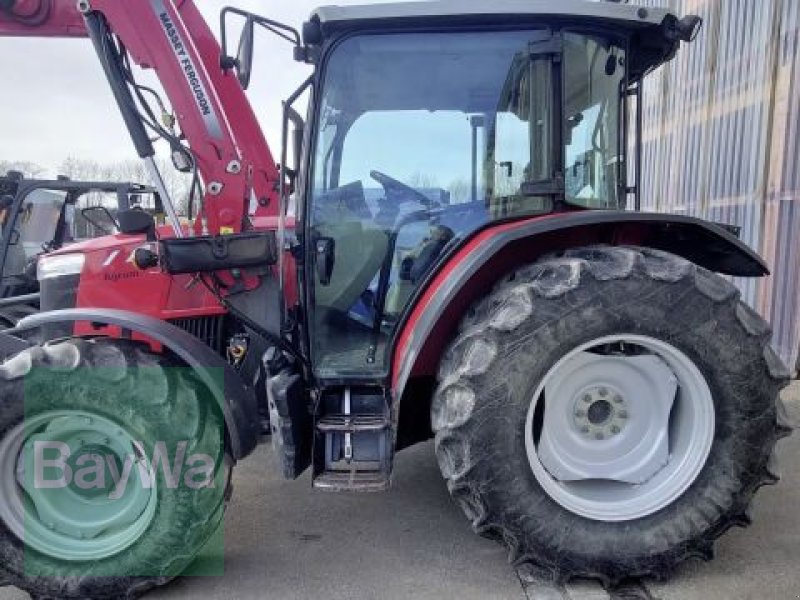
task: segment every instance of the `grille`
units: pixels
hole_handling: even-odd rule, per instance
[[[218,315],[203,317],[187,318],[170,320],[169,322],[183,330],[200,339],[219,354],[224,356],[224,341],[223,334],[226,315]]]

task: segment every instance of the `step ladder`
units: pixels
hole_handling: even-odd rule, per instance
[[[393,433],[389,408],[385,394],[381,391],[354,391],[350,388],[345,388],[326,397],[320,404],[321,415],[317,417],[315,426],[314,469],[314,487],[331,491],[382,491],[389,488],[393,454]]]

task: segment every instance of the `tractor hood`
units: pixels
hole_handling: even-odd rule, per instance
[[[452,28],[482,26],[489,27],[528,26],[532,25],[602,27],[631,37],[630,74],[632,80],[637,80],[674,57],[681,41],[692,41],[697,34],[702,21],[692,16],[681,19],[669,10],[610,2],[579,0],[493,0],[430,0],[422,2],[412,2],[349,6],[325,6],[316,10],[304,29],[305,42],[312,46],[322,45],[326,40],[351,32],[440,27]]]

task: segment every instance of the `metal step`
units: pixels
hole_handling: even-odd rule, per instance
[[[388,476],[382,472],[374,472],[354,471],[352,470],[347,472],[337,471],[329,471],[322,473],[315,478],[313,484],[315,488],[327,491],[332,491],[339,492],[344,491],[367,492],[379,492],[387,490],[390,486],[390,481]]]
[[[389,487],[392,462],[394,437],[389,408],[385,395],[361,391],[355,393],[348,387],[325,396],[315,425],[314,484],[316,488],[333,491],[383,491]]]
[[[335,415],[326,415],[317,422],[317,430],[324,433],[344,433],[377,432],[382,431],[390,427],[390,421],[386,416],[370,414],[353,414],[349,415],[341,414]]]

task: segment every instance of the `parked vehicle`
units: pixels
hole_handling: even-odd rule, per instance
[[[0,574],[38,597],[131,597],[178,576],[218,528],[228,495],[231,469],[268,434],[287,478],[311,469],[315,489],[377,492],[390,486],[395,451],[435,435],[436,454],[449,490],[477,532],[508,545],[511,561],[531,561],[562,579],[597,576],[610,584],[632,576],[666,576],[689,556],[711,557],[713,542],[732,526],[748,524],[747,509],[757,488],[777,480],[770,458],[777,439],[788,433],[778,396],[789,375],[769,345],[769,328],[722,275],[760,277],[769,273],[764,261],[725,228],[691,217],[640,213],[641,131],[627,123],[642,118],[642,80],[698,35],[701,19],[622,3],[452,0],[318,9],[299,32],[274,20],[229,7],[223,11],[221,49],[192,1],[92,0],[7,1],[0,34],[90,37],[123,117],[168,214],[170,231],[135,210],[119,213],[120,234],[63,247],[38,259],[38,277],[60,291],[47,308],[0,335],[0,347],[17,354],[0,367]],[[180,439],[210,459],[215,484],[193,491],[182,485],[137,486],[119,497],[70,485],[45,493],[31,478],[31,448],[55,438],[64,463],[82,451],[123,466],[127,456],[146,459],[145,445]],[[312,74],[285,103],[280,167],[276,164],[244,94],[253,73],[253,44],[257,26],[285,38]],[[176,167],[195,173],[194,218],[189,228],[181,223],[154,161],[153,130],[170,144]],[[137,83],[132,63],[154,70],[175,111],[151,107],[153,91]],[[230,26],[237,17],[243,26],[236,56],[229,55]],[[45,344],[32,344],[26,333],[56,325]],[[307,125],[294,108],[304,93],[310,99]]]
[[[161,219],[163,210],[159,196],[153,188],[128,182],[80,182],[61,177],[55,180],[27,179],[19,172],[10,172],[0,178],[0,270],[2,277],[0,289],[0,323],[12,327],[23,317],[38,311],[40,298],[36,267],[40,256],[81,240],[118,233],[115,213],[135,207]]]

